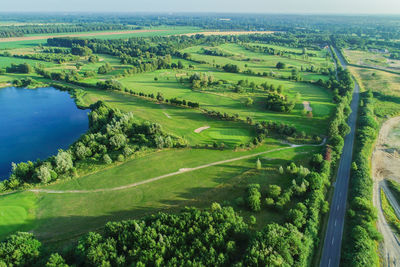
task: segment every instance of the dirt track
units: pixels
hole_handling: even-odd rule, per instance
[[[143,181],[138,182],[122,186],[111,188],[98,189],[88,190],[61,190],[39,189],[31,189],[26,191],[38,193],[55,194],[64,194],[68,193],[73,194],[77,193],[80,194],[104,192],[117,191],[132,188],[141,185],[149,183],[169,177],[188,172],[196,171],[197,170],[210,167],[212,166],[224,164],[236,161],[250,158],[273,152],[290,149],[295,147],[314,146],[323,146],[326,142],[325,138],[322,143],[314,145],[310,144],[300,145],[291,145],[288,147],[279,148],[257,153],[252,154],[230,159],[219,161],[203,165],[192,168],[182,168],[175,172],[148,179]]]
[[[378,210],[377,228],[383,236],[383,241],[380,245],[381,254],[385,262],[385,266],[400,266],[400,244],[391,227],[386,222],[381,206],[380,189],[382,188],[386,194],[390,202],[396,211],[400,210],[397,202],[391,196],[390,192],[387,187],[385,181],[388,178],[400,181],[400,157],[396,156],[395,151],[389,147],[389,135],[392,128],[400,123],[400,117],[395,117],[387,121],[382,125],[372,158],[372,169],[374,182],[373,193],[373,199],[374,205]]]
[[[103,32],[81,33],[68,34],[52,35],[30,36],[22,37],[0,38],[0,42],[14,42],[19,41],[36,40],[40,40],[58,37],[90,37],[95,36],[116,35],[130,34],[139,33],[152,32],[167,31],[165,30],[132,30],[130,31],[123,31]]]

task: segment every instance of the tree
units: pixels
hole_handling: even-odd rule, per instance
[[[108,154],[104,154],[103,158],[103,162],[106,164],[111,164],[112,162],[112,160]]]
[[[263,167],[262,166],[260,159],[258,158],[256,162],[256,166],[257,170],[259,170]]]
[[[253,105],[253,99],[249,97],[248,97],[245,102],[246,107],[247,106],[249,106]]]
[[[280,196],[282,190],[281,190],[280,186],[276,185],[269,185],[267,189],[267,193],[270,197],[275,199]]]
[[[19,232],[12,235],[0,243],[0,263],[2,262],[6,264],[6,266],[32,266],[39,257],[40,253],[41,243],[33,237],[33,234],[24,232]]]
[[[251,241],[247,249],[244,260],[244,266],[300,266],[299,262],[296,262],[300,259],[303,252],[303,248],[304,244],[303,235],[297,228],[290,224],[280,225],[273,223],[274,224],[269,224],[261,231],[256,233],[256,236]]]
[[[51,179],[51,173],[47,165],[41,165],[40,167],[35,170],[35,174],[38,179],[43,183],[48,183]]]
[[[255,225],[257,221],[255,216],[251,215],[250,218],[249,222],[250,220],[250,224]]]
[[[64,259],[57,253],[52,253],[50,257],[47,263],[46,262],[46,267],[68,267],[68,265],[66,264]]]
[[[75,65],[77,70],[80,70],[83,65],[84,67],[84,64],[80,62],[77,62]]]
[[[248,196],[247,200],[250,210],[255,211],[260,211],[261,209],[261,195],[259,191],[260,185],[258,184],[250,184],[248,187]]]
[[[284,170],[282,166],[280,166],[279,169],[279,173],[282,175],[284,172]]]
[[[71,169],[73,168],[73,162],[70,153],[66,152],[60,149],[56,157],[55,158],[56,168],[57,172],[61,173],[65,173]]]
[[[125,135],[123,134],[117,134],[113,136],[109,139],[109,142],[111,146],[114,150],[117,150],[126,145],[127,141],[127,139]]]
[[[282,62],[278,62],[276,65],[276,68],[279,69],[284,69],[286,66],[286,64]]]

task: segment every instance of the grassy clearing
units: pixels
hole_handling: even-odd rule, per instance
[[[376,115],[381,121],[385,120],[389,116],[395,116],[399,114],[400,108],[400,89],[399,85],[400,79],[400,75],[389,73],[383,71],[366,69],[354,67],[349,67],[349,69],[359,82],[361,87],[365,90],[371,90],[374,94],[374,111]]]
[[[34,229],[39,238],[49,241],[56,241],[70,238],[99,227],[109,220],[119,220],[129,218],[137,218],[161,210],[174,212],[187,205],[202,207],[207,207],[214,201],[223,202],[232,205],[237,197],[244,197],[246,185],[250,183],[260,183],[263,192],[267,184],[278,184],[284,189],[290,185],[291,179],[286,178],[277,171],[280,165],[286,165],[291,159],[306,166],[306,156],[319,151],[320,147],[304,147],[275,152],[260,157],[263,169],[259,171],[255,170],[255,158],[232,162],[170,177],[137,187],[114,192],[104,192],[84,194],[38,194],[36,217],[37,225]],[[267,147],[261,147],[253,151],[234,152],[230,151],[196,150],[163,151],[158,153],[151,154],[142,160],[131,160],[115,168],[102,171],[96,174],[46,187],[54,189],[70,189],[97,188],[103,186],[110,187],[149,178],[154,175],[163,174],[175,171],[182,167],[190,167],[217,160],[230,158],[258,151],[268,150],[282,146],[272,141]],[[283,222],[284,215],[264,208],[261,212],[255,214],[259,222],[259,226],[272,221]],[[237,207],[246,218],[252,214],[244,208]],[[30,220],[26,220],[26,227],[32,226]],[[23,193],[32,196],[35,193]],[[3,201],[9,197],[3,196]],[[13,220],[10,221],[11,228]]]

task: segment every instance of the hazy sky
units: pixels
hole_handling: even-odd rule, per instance
[[[337,13],[346,14],[350,13],[361,14],[400,14],[400,0],[2,0],[0,6],[0,11],[5,12],[13,11],[34,12],[46,11],[83,12],[185,12],[246,12],[269,13]]]

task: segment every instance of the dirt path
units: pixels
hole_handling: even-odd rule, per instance
[[[293,147],[316,146],[323,146],[326,142],[325,138],[321,144],[313,145],[305,144],[307,145],[295,145],[287,147],[279,148],[266,151],[243,156],[226,160],[219,161],[199,166],[192,168],[182,168],[175,172],[159,176],[142,181],[122,186],[111,188],[98,189],[88,190],[59,190],[37,189],[31,189],[26,191],[38,193],[55,194],[64,194],[68,193],[72,194],[76,193],[80,194],[85,193],[83,194],[89,193],[106,192],[117,191],[132,188],[141,185],[153,182],[169,177],[177,175],[184,173],[195,171],[201,169],[223,164],[254,157],[274,152],[283,150],[292,149]]]
[[[305,110],[308,111],[310,111],[311,113],[312,109],[309,102],[307,101],[303,101],[303,105]]]
[[[374,205],[378,210],[378,214],[377,227],[379,231],[383,236],[383,241],[380,245],[381,254],[385,262],[385,266],[400,266],[400,243],[393,231],[386,221],[382,210],[380,194],[380,189],[382,188],[391,204],[394,207],[395,211],[400,213],[400,208],[390,192],[387,188],[385,179],[389,178],[399,180],[400,178],[400,172],[395,171],[400,169],[400,159],[393,156],[387,146],[388,142],[389,134],[392,128],[400,123],[400,117],[395,117],[387,121],[382,125],[372,157],[372,169],[374,182],[373,191],[373,199]]]
[[[18,37],[4,38],[0,38],[0,43],[3,42],[14,42],[19,41],[36,40],[40,40],[59,37],[87,37],[98,36],[115,35],[130,34],[137,33],[154,32],[163,31],[167,31],[165,30],[131,30],[129,31],[123,31],[103,32],[81,33],[66,34],[56,35],[50,35],[32,36]]]
[[[194,130],[195,133],[199,133],[205,130],[210,128],[210,126],[205,126],[198,128]]]

